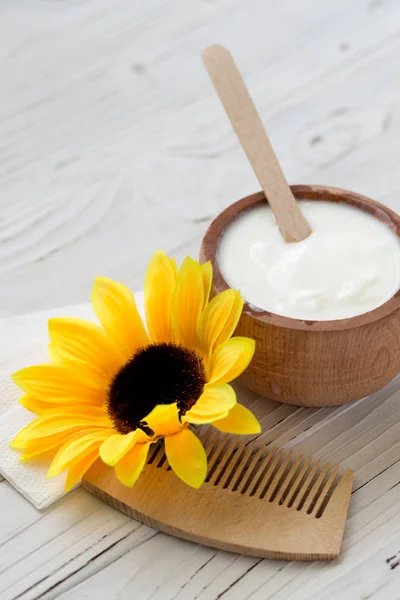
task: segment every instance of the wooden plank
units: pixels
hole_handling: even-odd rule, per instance
[[[68,585],[72,577],[74,581],[80,580],[80,573],[84,569],[85,577],[101,568],[127,551],[158,534],[153,530],[135,521],[108,507],[82,490],[73,493],[56,505],[41,513],[35,510],[4,481],[0,486],[0,492],[3,505],[8,509],[2,513],[1,525],[2,535],[2,550],[0,566],[0,594],[2,598],[14,598],[20,595],[24,598],[36,598],[45,593],[54,598],[58,597],[59,585]],[[5,526],[8,531],[8,542],[3,533]],[[3,523],[3,516],[6,512],[8,516]],[[36,513],[32,519],[32,510]]]

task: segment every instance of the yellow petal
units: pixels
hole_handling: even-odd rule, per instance
[[[198,424],[212,422],[217,419],[222,418],[229,411],[233,408],[236,402],[236,396],[235,392],[231,386],[225,383],[212,383],[205,385],[203,393],[192,408],[185,414],[185,419],[189,422]]]
[[[53,448],[47,449],[43,449],[30,450],[24,451],[22,455],[19,458],[19,462],[24,464],[33,462],[36,464],[42,464],[46,467],[50,463],[54,456],[54,454],[60,446],[56,446]]]
[[[88,405],[101,404],[105,401],[106,388],[103,383],[103,389],[95,386],[100,385],[99,381],[90,379],[89,375],[85,381],[82,373],[74,365],[68,366],[64,365],[44,364],[25,368],[13,374],[12,379],[25,393],[36,398],[41,401],[55,404],[72,405]]]
[[[88,455],[93,453],[96,449],[98,450],[103,441],[109,437],[113,430],[102,430],[94,430],[88,434],[75,436],[61,447],[55,456],[49,468],[47,475],[48,478],[54,477],[75,464],[84,458]]]
[[[254,340],[246,337],[235,337],[218,346],[211,360],[211,371],[210,382],[228,382],[233,380],[239,376],[248,366],[254,354],[255,346]]]
[[[38,450],[49,449],[62,445],[77,434],[85,433],[89,430],[83,429],[81,425],[74,428],[48,435],[44,438],[26,438],[28,437],[21,438],[21,445],[23,439],[23,447],[33,454]]]
[[[20,458],[21,462],[41,457],[51,452],[51,458],[53,458],[55,453],[65,442],[83,431],[81,426],[79,426],[62,432],[47,436],[43,438],[26,439],[20,442],[20,444],[16,443],[16,446],[11,446],[20,449],[24,449],[24,453]]]
[[[104,428],[109,429],[113,427],[113,424],[103,409],[95,407],[77,407],[76,406],[50,410],[39,416],[30,423],[21,431],[17,435],[11,443],[11,447],[16,448],[24,447],[27,441],[39,438],[45,438],[55,434],[74,430],[79,427],[83,429],[90,428]]]
[[[195,434],[186,428],[179,432],[164,439],[165,450],[169,464],[178,477],[187,484],[195,488],[199,488],[204,481],[207,470],[207,460],[206,453],[202,444]]]
[[[157,251],[153,256],[149,264],[146,275],[144,291],[145,297],[145,309],[147,325],[150,337],[153,342],[167,342],[172,341],[171,324],[171,302],[177,274],[177,268],[174,260],[169,258],[161,251]]]
[[[132,487],[138,478],[146,463],[148,452],[150,447],[150,443],[145,443],[141,444],[136,444],[114,467],[116,476],[122,484],[128,487]]]
[[[28,410],[38,415],[42,414],[48,410],[54,408],[54,404],[40,400],[29,395],[25,395],[20,398],[19,402]]]
[[[130,290],[126,286],[105,277],[97,277],[95,280],[92,293],[92,302],[93,308],[101,324],[110,340],[123,356],[124,360],[128,360],[138,348],[145,346],[150,342],[143,323],[140,316],[133,296]]]
[[[91,453],[87,455],[81,460],[75,464],[71,466],[68,472],[65,484],[64,491],[67,492],[71,490],[82,478],[87,471],[98,458],[99,457],[98,448]]]
[[[199,425],[211,423],[214,425],[214,422],[228,416],[229,410],[224,412],[220,412],[211,414],[206,414],[208,415],[193,412],[187,413],[182,419],[183,422],[187,422],[195,425]]]
[[[244,303],[244,299],[240,297],[240,292],[236,291],[234,296],[234,300],[232,308],[229,315],[227,315],[224,325],[219,335],[216,340],[214,345],[214,349],[229,339],[233,334],[238,324],[242,311]]]
[[[213,353],[216,347],[229,339],[233,333],[239,320],[243,306],[243,299],[240,298],[240,293],[230,289],[219,294],[209,302],[203,313],[200,321],[199,332],[200,346],[203,353],[206,357]]]
[[[48,344],[48,351],[50,360],[52,363],[57,364],[62,362],[61,358],[57,352],[52,344]]]
[[[109,437],[102,444],[100,448],[100,456],[104,463],[113,467],[136,443],[146,441],[148,437],[140,430],[138,429],[127,434],[115,434]]]
[[[150,428],[155,432],[155,436],[166,436],[177,432],[183,427],[179,420],[177,404],[173,403],[174,404],[161,405],[157,405],[148,416],[144,419]]]
[[[229,414],[223,419],[213,422],[213,426],[223,432],[235,434],[257,434],[261,432],[261,428],[260,424],[254,415],[245,407],[238,403],[229,411]]]
[[[104,331],[98,325],[82,319],[72,318],[52,318],[48,322],[49,333],[54,354],[58,355],[63,362],[83,364],[93,378],[100,378],[107,384],[123,364],[123,356],[119,355],[110,343]]]
[[[202,269],[198,262],[186,257],[178,273],[172,300],[172,328],[175,341],[190,348],[198,348],[198,331],[200,319],[204,304],[204,281]]]
[[[212,269],[212,265],[210,261],[208,261],[201,266],[202,274],[203,278],[204,292],[204,296],[203,311],[208,303],[211,289],[213,272]]]

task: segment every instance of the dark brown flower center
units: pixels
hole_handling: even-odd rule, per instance
[[[125,434],[139,427],[149,435],[154,434],[144,419],[153,409],[155,405],[177,403],[180,417],[186,413],[195,403],[200,396],[206,383],[204,366],[202,360],[194,350],[172,343],[152,344],[137,351],[129,361],[118,371],[110,385],[108,393],[108,414],[114,422],[118,431]]]

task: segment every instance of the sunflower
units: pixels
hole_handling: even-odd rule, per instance
[[[145,300],[146,328],[138,312],[133,295],[125,285],[104,277],[95,278],[91,302],[100,325],[74,317],[49,319],[49,347],[50,363],[25,368],[14,374],[13,379],[25,394],[20,403],[38,416],[14,438],[10,446],[23,452],[20,461],[53,458],[47,476],[52,477],[67,469],[66,491],[72,488],[98,458],[115,470],[116,477],[125,485],[132,487],[144,467],[151,444],[163,439],[169,465],[179,478],[196,489],[204,481],[207,469],[206,452],[193,430],[198,425],[210,423],[222,432],[252,434],[260,432],[259,423],[251,412],[237,402],[234,390],[228,383],[242,373],[252,359],[255,343],[250,338],[232,337],[242,311],[243,302],[238,291],[228,290],[209,300],[213,270],[210,263],[201,265],[187,256],[178,271],[175,261],[158,250],[150,261],[145,280]]]

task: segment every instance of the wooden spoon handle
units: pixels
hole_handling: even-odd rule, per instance
[[[217,92],[241,144],[260,183],[274,214],[282,235],[286,242],[296,242],[306,238],[311,233],[311,229],[304,217],[289,187],[252,99],[239,71],[229,51],[222,46],[214,45],[205,49],[202,54],[202,58]]]

